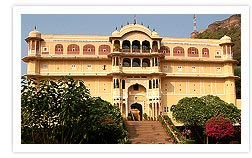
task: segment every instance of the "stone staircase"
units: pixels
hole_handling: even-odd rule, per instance
[[[161,123],[157,121],[126,121],[126,128],[129,134],[129,138],[132,144],[173,144],[172,138],[168,135],[165,129],[163,128]]]

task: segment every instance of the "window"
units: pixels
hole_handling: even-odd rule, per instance
[[[74,44],[70,44],[69,46],[68,44],[67,50],[67,54],[79,54],[79,50],[80,50],[78,45]]]
[[[169,107],[167,106],[165,107],[164,108],[164,112],[169,112]]]
[[[192,71],[196,71],[196,67],[194,66],[192,66]]]
[[[92,69],[92,65],[90,64],[88,64],[87,67],[88,70],[91,70]]]
[[[43,47],[43,52],[48,52],[48,47]]]
[[[102,68],[104,70],[106,70],[106,65],[103,65]]]
[[[133,90],[134,90],[138,91],[139,89],[139,85],[138,84],[134,84],[133,86]]]
[[[177,69],[178,71],[182,71],[182,66],[178,66]]]
[[[152,80],[149,80],[149,89],[152,89]]]
[[[158,88],[159,82],[158,78],[157,80],[156,78],[156,88]]]
[[[125,89],[125,80],[122,80],[122,89]]]
[[[42,64],[42,65],[41,69],[46,70],[48,70],[48,65],[46,64]]]
[[[62,44],[59,44],[55,45],[55,54],[63,54],[63,45]]]
[[[76,70],[76,65],[74,64],[72,64],[72,68],[70,69],[75,70]]]

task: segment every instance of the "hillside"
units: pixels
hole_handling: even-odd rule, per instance
[[[232,42],[235,44],[232,49],[233,53],[234,53],[233,58],[239,62],[239,66],[240,65],[241,59],[241,36],[241,16],[240,14],[236,15],[233,15],[226,19],[221,21],[217,21],[209,25],[207,29],[197,32],[193,37],[191,35],[191,38],[208,39],[219,39],[225,35],[229,36],[232,38]]]

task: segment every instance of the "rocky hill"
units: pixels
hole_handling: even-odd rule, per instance
[[[236,45],[233,46],[234,59],[239,61],[239,65],[240,64],[241,58],[241,34],[241,15],[239,14],[235,14],[237,15],[233,15],[228,18],[221,21],[217,21],[209,25],[207,29],[202,30],[196,33],[192,33],[191,36],[191,38],[207,39],[219,39],[223,36],[226,35],[231,37],[232,38],[232,42]]]

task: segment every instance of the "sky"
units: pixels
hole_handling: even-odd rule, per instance
[[[134,19],[134,15],[136,15],[136,19],[138,24],[142,24],[146,26],[149,26],[151,30],[155,29],[155,31],[159,33],[160,36],[164,36],[182,38],[186,38],[190,37],[190,33],[193,32],[193,14],[21,14],[21,57],[27,56],[27,44],[24,39],[28,36],[29,32],[33,30],[36,25],[37,30],[43,34],[79,34],[102,35],[111,35],[114,30],[121,27],[121,25],[126,25],[129,21],[129,23],[133,23]],[[223,20],[231,16],[230,14],[196,14],[197,27],[197,31],[199,31],[207,28],[209,24],[213,23],[214,21],[218,21]],[[21,65],[21,73],[22,75],[26,73],[27,65],[22,60]]]

